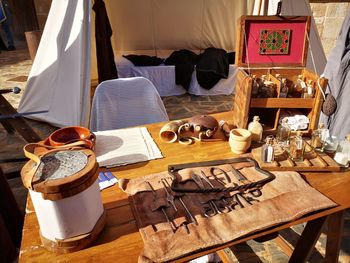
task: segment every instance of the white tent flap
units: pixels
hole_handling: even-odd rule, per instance
[[[48,113],[33,115],[33,118],[50,123],[57,126],[80,125],[87,126],[88,122],[90,91],[90,23],[89,19],[90,15],[90,1],[79,0],[75,1],[63,0],[53,0],[42,37],[28,80],[26,89],[21,99],[19,107],[19,112],[28,112],[33,111],[48,110]]]

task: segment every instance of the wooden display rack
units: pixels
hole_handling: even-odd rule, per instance
[[[330,171],[339,171],[343,168],[333,160],[333,158],[326,153],[322,152],[318,152],[314,151],[312,147],[306,142],[305,152],[303,161],[297,162],[292,160],[289,156],[286,150],[284,150],[280,147],[275,147],[275,158],[274,162],[270,163],[266,163],[262,161],[261,152],[263,147],[259,147],[252,149],[252,154],[254,158],[259,164],[260,168],[271,171],[319,171],[323,172]]]
[[[319,115],[323,102],[323,98],[317,83],[319,82],[321,88],[325,90],[327,83],[327,79],[321,77],[305,68],[308,48],[308,37],[310,22],[310,17],[304,16],[292,17],[270,16],[242,16],[239,22],[236,61],[238,68],[233,111],[234,117],[233,124],[240,128],[247,128],[248,122],[251,121],[254,115],[259,115],[261,124],[264,124],[264,134],[275,134],[282,111],[290,109],[296,109],[309,118],[310,122],[307,130],[303,131],[304,134],[310,134],[313,130],[317,129],[319,119]],[[315,89],[315,94],[313,98],[252,98],[252,75],[259,77],[266,75],[268,79],[276,83],[276,74],[279,74],[290,82],[295,82],[298,75],[302,75],[306,80],[311,80]],[[259,37],[257,31],[262,27],[291,28],[291,44],[290,53],[286,55],[260,55],[257,49]],[[280,91],[280,85],[277,85],[277,95]]]

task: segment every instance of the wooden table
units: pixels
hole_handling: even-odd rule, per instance
[[[19,260],[23,262],[58,262],[62,261],[87,262],[136,262],[139,254],[143,247],[143,243],[125,193],[118,189],[118,185],[101,191],[104,206],[107,210],[107,222],[104,230],[91,247],[70,254],[58,255],[48,251],[42,246],[38,232],[39,228],[36,216],[30,201],[28,201]],[[333,172],[323,173],[301,173],[307,182],[329,198],[336,202],[339,206],[305,216],[299,219],[244,237],[221,246],[187,256],[178,260],[178,262],[186,261],[214,251],[222,251],[218,254],[223,256],[222,249],[261,236],[279,231],[304,222],[308,222],[290,258],[290,262],[302,262],[306,260],[313,248],[319,236],[322,226],[328,217],[328,234],[326,252],[326,262],[337,262],[339,251],[343,222],[344,210],[350,207],[350,172],[337,173]],[[120,178],[133,178],[157,172],[166,171],[169,164],[204,161],[237,157],[231,152],[228,142],[223,141],[195,143],[192,145],[168,144],[161,141],[158,135],[160,129],[163,124],[152,124],[147,127],[165,158],[116,168],[111,170]],[[215,115],[217,119],[232,120],[232,111]]]

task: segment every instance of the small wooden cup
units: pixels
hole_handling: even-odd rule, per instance
[[[242,154],[246,152],[249,148],[251,144],[251,132],[245,129],[242,129],[238,128],[236,129],[232,129],[230,132],[229,142],[231,149],[232,152],[238,154]]]

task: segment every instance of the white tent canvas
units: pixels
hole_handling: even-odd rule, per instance
[[[50,11],[40,43],[28,80],[26,88],[21,100],[18,111],[21,112],[44,111],[49,111],[32,117],[56,126],[80,125],[87,126],[89,117],[90,75],[90,1],[80,0],[53,0]]]
[[[49,14],[27,85],[19,106],[19,112],[26,112],[47,110],[49,112],[31,116],[38,120],[44,121],[59,127],[71,125],[77,125],[88,126],[90,107],[90,78],[97,79],[95,53],[93,19],[93,14],[90,1],[78,0],[53,0]],[[105,2],[111,25],[113,30],[112,43],[115,55],[137,51],[144,54],[156,55],[164,51],[168,52],[179,49],[202,50],[208,47],[222,48],[228,51],[235,51],[236,23],[239,16],[246,14],[273,14],[276,9],[277,0],[269,1],[269,6],[265,8],[262,0],[170,0],[106,0]],[[284,9],[284,15],[312,15],[307,0],[300,0],[296,1],[284,0],[288,3]],[[318,50],[317,54],[324,54],[320,44],[318,38],[311,38],[312,51]],[[320,64],[320,69],[325,66]]]

